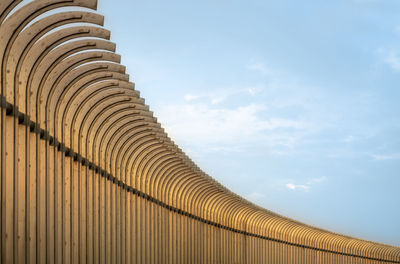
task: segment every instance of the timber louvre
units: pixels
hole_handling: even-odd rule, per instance
[[[120,64],[120,56],[115,53],[115,45],[109,41],[110,32],[102,28],[103,16],[87,11],[53,11],[61,7],[82,7],[95,10],[97,4],[95,0],[36,0],[23,5],[23,0],[0,0],[1,116],[1,202],[0,242],[1,263],[400,263],[400,248],[352,238],[318,229],[281,216],[252,204],[231,192],[200,170],[168,137],[125,73],[125,67]],[[37,19],[41,15],[50,11],[50,15]]]

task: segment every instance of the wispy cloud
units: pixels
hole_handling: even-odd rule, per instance
[[[319,183],[324,181],[328,179],[324,176],[317,178],[313,178],[307,182],[307,185],[312,185],[316,183]]]
[[[253,96],[262,91],[263,89],[263,88],[255,86],[251,87],[248,87],[247,90],[249,94]]]
[[[166,131],[171,137],[175,141],[183,147],[187,146],[203,153],[216,152],[246,152],[251,148],[261,147],[273,155],[275,151],[284,151],[292,149],[302,138],[305,131],[307,131],[308,124],[303,122],[302,120],[288,119],[277,117],[268,117],[268,112],[265,106],[258,104],[252,104],[231,108],[223,107],[210,104],[198,103],[184,103],[186,104],[170,105],[164,106],[160,109],[158,119],[163,125]]]
[[[400,158],[400,153],[394,153],[392,154],[372,154],[371,157],[376,160],[380,161],[387,160],[399,160]]]
[[[310,190],[312,186],[318,183],[320,183],[326,180],[327,178],[324,176],[317,178],[313,178],[308,181],[304,184],[299,184],[289,183],[285,184],[285,187],[291,190],[295,190],[308,191]]]
[[[249,95],[253,96],[263,90],[263,87],[261,86],[254,85],[254,86],[235,88],[220,89],[213,92],[202,93],[196,94],[186,94],[183,99],[187,102],[200,101],[206,103],[210,103],[214,105],[215,105],[219,104],[227,99],[227,98],[237,96]]]
[[[400,71],[400,55],[396,53],[392,52],[393,53],[389,53],[385,59],[385,62],[389,65],[395,70],[398,71]]]
[[[218,98],[213,98],[211,101],[212,104],[215,105],[220,103],[226,99],[224,97],[220,97]]]
[[[265,198],[265,195],[261,193],[257,192],[253,192],[249,194],[245,197],[245,198],[254,203],[257,203],[261,201]]]
[[[315,130],[311,119],[301,115],[287,115],[285,108],[293,107],[302,108],[295,88],[297,84],[288,81],[280,75],[277,71],[269,69],[264,63],[256,62],[246,65],[250,69],[268,75],[268,82],[260,81],[260,83],[218,88],[211,91],[201,91],[197,93],[189,93],[184,96],[184,102],[163,105],[157,109],[158,119],[172,138],[180,145],[186,145],[203,152],[234,149],[235,151],[261,147],[270,154],[276,156],[282,156],[295,147],[302,139]],[[285,96],[278,95],[285,94]]]
[[[383,63],[387,64],[388,65],[395,71],[396,71],[400,72],[400,53],[397,51],[393,50],[389,50],[379,49],[378,52],[382,58]]]
[[[349,143],[354,141],[354,137],[350,135],[348,136],[343,140],[348,143]]]
[[[269,75],[273,74],[273,71],[263,63],[261,62],[251,62],[247,67],[248,69],[259,72],[265,75]]]
[[[218,107],[202,103],[195,103],[191,104],[187,103],[182,105],[166,105],[159,113],[159,120],[164,123],[166,130],[174,137],[181,139],[190,139],[191,142],[198,142],[201,144],[209,144],[213,143],[226,144],[233,144],[242,143],[246,141],[260,140],[267,133],[279,129],[301,129],[307,126],[303,121],[287,119],[278,117],[265,118],[262,114],[266,107],[259,104],[250,104],[234,108],[228,108]],[[289,144],[293,137],[292,135],[285,143]],[[276,139],[276,137],[271,137],[271,139]]]
[[[199,96],[188,94],[184,96],[185,101],[189,102],[198,98],[199,98]]]
[[[296,185],[292,183],[287,183],[286,186],[288,189],[295,190],[302,190],[307,191],[309,188],[309,186],[305,185]]]

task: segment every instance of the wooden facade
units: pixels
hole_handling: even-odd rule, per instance
[[[96,0],[36,0],[25,3],[21,0],[0,0],[1,146],[1,168],[0,262],[5,263],[282,263],[400,263],[400,248],[357,239],[315,228],[281,216],[252,204],[233,193],[200,170],[167,135],[125,73],[125,67],[120,64],[120,56],[114,53],[116,45],[109,41],[110,32],[102,27],[104,17],[88,10],[96,10]],[[74,11],[57,10],[61,7],[79,7]]]

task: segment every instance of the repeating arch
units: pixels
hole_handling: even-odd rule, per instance
[[[119,55],[115,53],[116,45],[110,41],[110,32],[102,27],[104,20],[103,16],[81,8],[96,10],[97,0],[36,0],[23,4],[23,0],[0,0],[1,169],[0,263],[400,263],[400,248],[349,237],[313,227],[279,215],[251,203],[230,191],[201,170],[168,136],[126,74]],[[71,7],[73,11],[56,11],[62,7]]]

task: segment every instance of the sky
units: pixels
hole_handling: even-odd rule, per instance
[[[172,0],[99,0],[99,13],[105,16],[105,27],[112,31],[111,40],[117,44],[117,53],[122,55],[122,61],[139,91],[173,140],[207,173],[236,193],[257,204],[278,213],[318,227],[364,239],[400,246],[400,34],[400,1],[396,0],[305,0],[301,1],[287,0],[210,0],[194,1]]]

